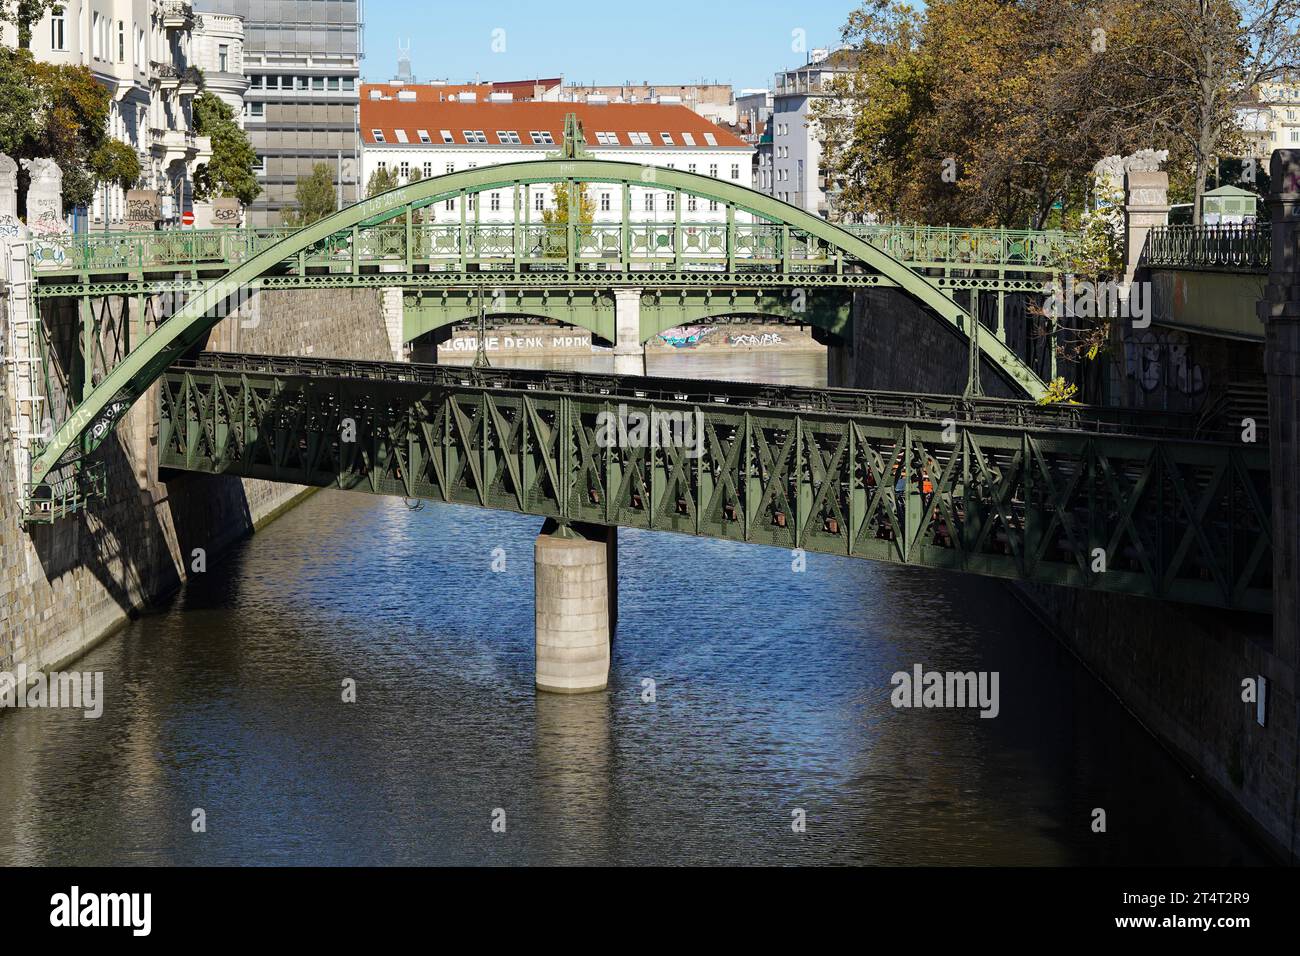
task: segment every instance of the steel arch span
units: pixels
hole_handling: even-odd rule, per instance
[[[931,281],[861,238],[825,220],[752,189],[694,173],[611,160],[555,158],[470,169],[412,183],[343,209],[273,244],[205,286],[104,376],[41,449],[32,466],[32,483],[42,483],[55,467],[96,449],[116,423],[174,361],[199,344],[223,317],[221,308],[230,298],[270,277],[281,264],[301,256],[311,247],[333,240],[342,241],[352,229],[404,219],[409,237],[413,213],[439,202],[499,189],[548,184],[596,183],[674,191],[727,206],[729,233],[737,211],[778,226],[787,237],[792,230],[824,244],[836,253],[838,267],[902,290],[965,339],[973,323],[969,314]],[[1031,397],[1041,397],[1047,387],[1013,351],[992,334],[976,334],[983,355]],[[623,275],[593,271],[588,274],[593,281],[625,285],[653,271]],[[683,282],[726,281],[725,273],[690,272]],[[448,274],[446,284],[491,282],[491,273],[466,277]],[[568,225],[568,259],[572,262],[575,231],[588,227]],[[370,284],[377,277],[353,275],[356,284]],[[441,274],[421,274],[419,278],[436,282]],[[808,272],[809,285],[816,285],[819,275]]]

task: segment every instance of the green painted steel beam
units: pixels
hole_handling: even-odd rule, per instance
[[[233,296],[316,244],[333,242],[341,245],[355,227],[383,223],[443,199],[530,183],[589,182],[642,186],[646,166],[616,161],[559,159],[481,167],[419,181],[357,203],[260,249],[188,301],[107,374],[58,428],[33,465],[32,480],[39,483],[59,462],[93,450],[109,434],[119,418],[175,360],[200,343],[221,318],[221,307]],[[932,282],[857,236],[801,209],[738,185],[674,169],[654,168],[656,187],[714,200],[822,242],[863,269],[888,278],[961,336],[969,318],[963,310]],[[1047,387],[1006,344],[991,336],[982,336],[979,344],[988,359],[1031,397],[1041,397]]]
[[[1269,611],[1272,561],[1268,450],[1230,441],[1199,441],[1165,435],[1163,419],[994,399],[961,399],[660,379],[229,355],[216,355],[167,371],[161,379],[159,457],[161,467],[464,504],[575,521],[680,533],[1254,612]],[[621,411],[692,423],[699,441],[604,443],[601,422],[617,421]]]

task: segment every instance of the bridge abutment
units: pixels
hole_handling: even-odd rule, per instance
[[[646,374],[645,349],[641,339],[641,289],[618,289],[614,291],[615,305],[615,319],[614,372],[621,375],[642,376]]]
[[[535,542],[535,594],[536,688],[541,691],[565,694],[578,694],[604,690],[608,682],[611,643],[617,623],[617,528],[581,524],[563,528],[548,520]]]

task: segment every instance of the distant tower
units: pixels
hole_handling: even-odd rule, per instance
[[[393,82],[414,83],[415,79],[412,73],[410,57],[409,56],[411,42],[408,38],[405,49],[399,39],[398,44],[398,70],[397,75]]]

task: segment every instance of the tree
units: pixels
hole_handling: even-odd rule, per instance
[[[17,29],[18,48],[24,50],[30,49],[33,25],[39,22],[49,10],[58,5],[59,0],[0,0],[0,21],[15,25]]]
[[[577,192],[571,196],[569,183],[557,183],[552,188],[555,208],[543,210],[542,219],[544,224],[553,227],[546,231],[546,247],[548,256],[564,256],[567,249],[567,229],[562,228],[570,222],[570,210],[571,200],[578,213],[575,235],[575,241],[580,241],[591,231],[581,227],[594,221],[595,201],[589,196],[586,183],[577,183]]]
[[[1260,85],[1293,73],[1300,65],[1300,0],[1112,0],[1104,29],[1103,81],[1097,83],[1097,92],[1111,110],[1136,120],[1171,149],[1171,165],[1189,170],[1194,219],[1199,224],[1207,178],[1221,152],[1241,146],[1237,110],[1250,99]]]
[[[399,184],[398,176],[395,170],[390,170],[385,166],[380,166],[373,171],[367,183],[367,199],[396,188]]]
[[[130,178],[130,165],[117,147],[101,152],[108,137],[106,132],[111,98],[109,92],[97,82],[89,69],[77,66],[63,66],[36,61],[29,51],[0,48],[0,96],[5,107],[0,112],[0,150],[17,159],[52,158],[61,169],[65,210],[91,202],[99,173],[107,171],[108,178]]]
[[[254,170],[256,163],[256,155],[246,133],[237,124],[233,109],[214,94],[206,91],[196,96],[193,103],[195,133],[211,138],[212,155],[209,162],[198,166],[194,175],[195,198],[204,201],[214,197],[237,198],[246,206],[252,203],[262,191]]]
[[[296,208],[285,209],[282,215],[286,225],[300,227],[309,225],[337,211],[337,199],[333,171],[328,163],[315,163],[311,175],[298,178],[295,192]]]
[[[115,139],[106,139],[89,158],[89,169],[98,183],[109,183],[117,185],[124,190],[132,189],[140,177],[142,169],[136,152],[128,144]]]

